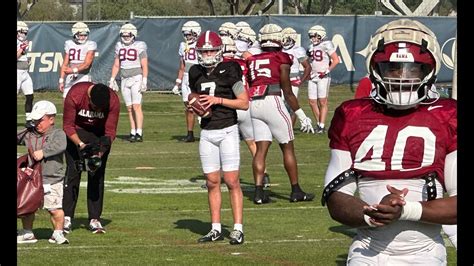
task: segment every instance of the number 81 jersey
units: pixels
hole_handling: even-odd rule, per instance
[[[115,50],[115,56],[119,58],[120,66],[123,69],[141,68],[141,58],[147,57],[146,50],[147,52],[147,46],[145,42],[141,41],[135,41],[129,45],[125,45],[120,41],[116,43]]]
[[[457,112],[456,101],[452,99],[440,99],[431,105],[420,105],[416,108],[409,110],[398,110],[382,109],[380,105],[375,103],[370,98],[345,101],[336,110],[328,132],[330,140],[330,148],[339,150],[350,151],[353,162],[352,167],[357,170],[364,176],[380,179],[405,179],[418,178],[432,172],[437,172],[440,182],[444,185],[444,167],[446,155],[457,150]]]

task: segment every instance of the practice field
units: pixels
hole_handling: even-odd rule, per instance
[[[328,135],[315,135],[301,133],[297,122],[295,146],[301,187],[308,192],[317,193],[314,202],[289,203],[290,185],[283,167],[281,153],[276,142],[271,146],[267,160],[267,167],[271,180],[271,204],[253,205],[253,179],[251,165],[251,156],[244,142],[241,142],[241,182],[244,194],[244,222],[245,244],[233,246],[228,243],[228,236],[233,226],[227,189],[223,186],[222,226],[226,240],[212,243],[198,244],[197,239],[211,230],[207,199],[207,190],[203,187],[205,180],[202,174],[198,152],[198,142],[188,143],[180,141],[186,134],[185,122],[181,97],[169,94],[147,92],[144,97],[144,143],[131,143],[127,141],[129,133],[129,120],[124,104],[122,105],[117,138],[113,144],[106,173],[104,208],[102,221],[107,230],[106,234],[94,235],[87,229],[86,190],[86,173],[82,175],[81,190],[72,232],[67,237],[70,241],[70,245],[59,245],[47,243],[52,231],[48,213],[43,210],[37,212],[33,231],[39,240],[36,244],[17,244],[17,265],[162,265],[166,264],[187,265],[344,265],[347,255],[347,251],[355,231],[332,220],[320,201],[325,170],[329,159]],[[333,86],[330,91],[329,122],[337,105],[353,96],[349,86]],[[62,100],[60,92],[36,92],[35,101],[46,99],[55,103],[58,109],[57,126],[62,127]],[[17,99],[17,127],[22,128],[25,120],[22,94]],[[303,87],[300,91],[300,103],[308,116],[314,120],[307,102],[307,90]],[[456,265],[456,251],[445,237],[448,248],[448,265]],[[18,154],[24,153],[26,149],[19,145]],[[195,136],[199,137],[199,129],[196,122]],[[21,228],[21,221],[17,219],[17,228]]]

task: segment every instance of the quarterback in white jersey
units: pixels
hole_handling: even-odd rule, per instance
[[[299,91],[299,87],[303,81],[307,80],[310,75],[311,69],[308,59],[306,51],[304,48],[296,44],[297,33],[292,27],[288,27],[282,30],[283,38],[283,47],[282,51],[290,55],[293,62],[290,69],[290,80],[292,88],[293,93],[297,98]],[[285,101],[285,102],[292,118],[293,128],[296,121],[296,116],[294,113]],[[302,65],[304,70],[302,79],[300,77],[300,64]]]
[[[72,28],[73,40],[66,40],[64,47],[65,53],[63,62],[60,73],[59,84],[59,89],[63,94],[63,98],[65,98],[70,88],[76,83],[86,81],[92,81],[91,77],[89,74],[94,58],[97,45],[95,41],[88,40],[90,30],[86,24],[82,22],[76,22]]]
[[[22,21],[18,21],[17,24],[17,95],[19,94],[20,88],[25,98],[25,113],[27,121],[31,120],[29,116],[32,110],[33,104],[33,85],[32,80],[28,72],[29,65],[29,61],[26,55],[30,44],[26,37],[29,29],[26,23]]]
[[[117,75],[120,69],[121,79],[121,92],[128,112],[131,128],[129,142],[143,142],[143,122],[142,99],[142,95],[147,89],[148,64],[147,49],[146,42],[134,40],[137,36],[137,29],[133,24],[127,23],[122,26],[120,30],[120,41],[116,43],[115,50],[115,57],[110,80],[109,85],[114,91],[118,91],[118,86],[116,80]]]
[[[310,105],[318,125],[317,133],[321,134],[325,132],[325,122],[328,110],[328,96],[331,79],[329,73],[336,67],[340,60],[336,52],[336,48],[331,40],[326,40],[326,32],[325,28],[319,25],[315,25],[309,29],[308,33],[311,43],[308,49],[308,52],[310,56],[312,70],[311,73],[311,79],[308,83],[308,96]]]
[[[180,43],[178,52],[180,59],[180,64],[175,85],[172,90],[174,94],[182,94],[182,100],[186,108],[185,112],[187,128],[187,135],[184,141],[187,142],[195,142],[193,131],[195,117],[194,113],[187,108],[188,104],[188,97],[191,92],[189,85],[189,70],[192,65],[198,64],[198,60],[196,50],[196,41],[201,32],[201,28],[199,23],[195,21],[187,21],[182,28],[182,33],[185,40]]]

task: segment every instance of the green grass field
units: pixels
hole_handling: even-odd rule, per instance
[[[181,97],[169,94],[147,93],[144,98],[143,110],[145,115],[144,143],[129,143],[126,139],[129,133],[129,123],[126,108],[122,105],[117,137],[113,145],[106,172],[104,209],[102,221],[108,232],[102,235],[94,235],[87,229],[86,182],[82,182],[72,233],[67,235],[71,245],[54,245],[47,242],[52,232],[48,213],[43,210],[37,212],[33,231],[39,240],[36,244],[17,245],[17,265],[161,265],[165,264],[194,265],[344,265],[348,248],[355,231],[332,220],[325,207],[321,206],[320,199],[325,171],[329,157],[329,152],[327,135],[307,135],[296,130],[295,148],[298,164],[300,183],[304,191],[316,193],[316,200],[312,202],[289,203],[290,188],[288,178],[282,164],[281,153],[277,144],[271,146],[267,161],[267,167],[271,178],[273,203],[259,206],[253,204],[253,181],[251,165],[251,156],[244,142],[241,143],[241,181],[244,194],[244,221],[245,245],[230,246],[228,240],[206,244],[198,244],[197,239],[210,230],[210,219],[207,200],[207,190],[201,187],[205,182],[201,169],[198,152],[198,142],[186,143],[179,141],[186,135],[186,130]],[[330,93],[329,122],[337,105],[354,95],[348,86],[333,86]],[[59,92],[37,92],[35,96],[35,102],[44,99],[52,101],[58,108],[57,126],[62,127],[62,98]],[[233,227],[228,194],[224,184],[223,189],[222,224],[226,237]],[[22,128],[25,119],[23,109],[24,97],[20,94],[17,99],[17,127]],[[300,92],[300,102],[307,115],[312,118],[307,101],[307,90],[303,87]],[[446,239],[448,247],[448,265],[456,265],[456,251]],[[26,148],[19,146],[18,153],[24,153]],[[195,125],[195,135],[199,137],[199,127]],[[21,228],[21,222],[18,218],[16,227]],[[83,173],[83,181],[87,179]]]

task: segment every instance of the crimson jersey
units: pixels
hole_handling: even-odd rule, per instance
[[[457,102],[452,99],[441,99],[430,105],[420,105],[415,109],[402,111],[398,110],[376,111],[377,106],[372,99],[366,98],[346,101],[339,106],[336,110],[329,129],[330,147],[334,149],[349,151],[352,157],[354,169],[359,170],[363,176],[367,176],[379,179],[407,179],[420,177],[434,171],[438,173],[440,183],[444,184],[444,167],[446,155],[457,150]]]
[[[274,52],[263,52],[259,54],[253,55],[247,58],[247,63],[249,70],[249,79],[251,87],[256,86],[263,85],[280,84],[280,65],[285,64],[292,65],[292,60],[288,54],[279,50]]]
[[[236,96],[233,91],[234,84],[242,80],[242,71],[238,63],[229,61],[230,62],[220,62],[208,76],[207,69],[198,64],[192,66],[189,71],[189,85],[192,92],[230,99],[236,99]],[[202,129],[222,129],[237,124],[237,117],[236,110],[222,105],[212,105],[212,115],[207,118],[202,118],[200,125]]]
[[[232,58],[224,57],[223,60],[223,62],[233,61],[238,63],[240,65],[242,72],[242,80],[244,87],[249,94],[249,90],[248,73],[248,69],[247,65],[246,60],[238,58]]]
[[[79,82],[72,86],[64,101],[63,120],[63,129],[68,137],[76,133],[76,128],[81,128],[87,131],[92,132],[97,136],[109,136],[113,140],[115,139],[120,109],[120,102],[117,94],[113,90],[109,88],[110,97],[109,110],[107,111],[95,111],[91,109],[89,97],[87,91],[90,86],[95,84],[91,82]]]

